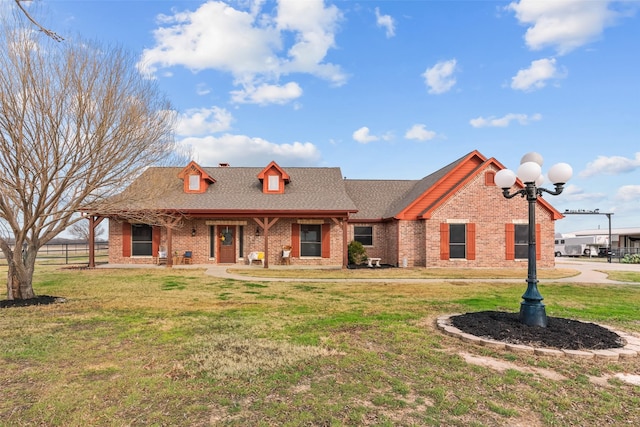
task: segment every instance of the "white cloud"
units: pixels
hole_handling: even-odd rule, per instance
[[[586,201],[600,201],[606,199],[607,195],[603,193],[586,193],[583,189],[579,187],[574,184],[569,184],[564,187],[561,197],[569,201],[579,202]]]
[[[336,5],[325,6],[323,0],[309,0],[302,2],[295,0],[280,0],[275,10],[263,10],[269,3],[261,1],[252,2],[248,10],[237,9],[222,1],[209,0],[193,11],[188,10],[158,17],[159,28],[154,31],[155,46],[144,50],[138,68],[152,76],[161,68],[183,66],[195,72],[206,69],[213,69],[230,73],[236,85],[247,91],[264,84],[277,86],[280,76],[292,73],[306,73],[325,79],[336,85],[344,84],[346,76],[339,66],[324,61],[329,49],[335,48],[335,34],[342,16]],[[283,98],[277,92],[275,102],[282,102]],[[269,98],[258,98],[261,103],[269,102]],[[247,103],[253,97],[246,97]]]
[[[436,132],[426,129],[426,125],[422,124],[414,124],[405,134],[405,138],[412,140],[425,141],[430,140],[436,137]]]
[[[279,104],[285,104],[301,96],[303,91],[301,87],[296,82],[290,82],[282,86],[265,84],[255,87],[251,85],[247,85],[244,89],[231,92],[233,102],[238,103],[250,103],[264,105],[272,103]]]
[[[226,109],[213,106],[212,108],[189,109],[183,114],[179,114],[176,130],[176,134],[185,136],[188,135],[202,135],[226,131],[230,129],[233,118],[231,114]]]
[[[292,32],[296,42],[288,51],[288,58],[284,59],[281,71],[286,73],[293,72],[300,72],[313,74],[330,81],[336,85],[342,85],[346,80],[346,76],[337,65],[322,63],[329,49],[335,47],[335,34],[338,29],[338,24],[342,19],[342,15],[339,9],[334,5],[325,6],[324,0],[307,0],[302,2],[298,0],[279,0],[276,20],[278,29],[283,32],[288,31]]]
[[[539,50],[549,46],[554,47],[560,55],[565,54],[599,38],[606,27],[614,24],[616,19],[620,15],[609,7],[612,1],[561,0],[551,1],[529,0],[521,0],[508,4],[507,9],[513,11],[516,17],[520,23],[528,26],[525,36],[525,40],[528,47],[533,50]]]
[[[640,185],[624,185],[618,189],[616,194],[615,199],[623,202],[637,202],[640,198]]]
[[[455,85],[456,81],[455,77],[452,76],[456,70],[457,63],[456,59],[450,59],[452,60],[438,62],[437,64],[432,67],[427,69],[422,75],[425,79],[425,83],[429,88],[428,92],[434,94],[439,94],[447,92]]]
[[[564,78],[567,74],[566,70],[560,71],[556,68],[556,58],[546,58],[533,61],[528,69],[519,70],[516,76],[512,77],[511,88],[513,89],[527,91],[543,88],[548,80]]]
[[[243,135],[225,134],[219,137],[208,136],[200,138],[192,137],[182,139],[179,143],[197,155],[196,161],[204,166],[216,165],[222,162],[228,163],[232,166],[257,166],[266,164],[264,159],[273,160],[283,165],[294,166],[314,166],[320,162],[321,156],[317,147],[309,142],[296,142],[289,144],[276,144],[260,138],[253,138]]]
[[[378,7],[375,8],[376,22],[378,27],[385,28],[386,32],[386,38],[390,38],[395,36],[395,22],[393,18],[389,15],[384,15],[380,14],[380,11]]]
[[[592,162],[588,163],[585,170],[580,173],[580,177],[588,177],[601,174],[614,175],[631,172],[640,168],[640,152],[635,152],[635,158],[632,159],[620,156],[613,156],[609,157],[605,156],[599,156]]]
[[[517,121],[521,125],[527,125],[534,121],[538,121],[542,119],[542,115],[538,113],[529,116],[525,114],[519,114],[509,113],[502,117],[498,118],[492,116],[487,118],[480,117],[470,120],[470,125],[476,128],[487,127],[508,127],[512,121]]]
[[[205,83],[201,83],[197,85],[196,90],[196,94],[201,96],[209,94],[211,91],[207,84]]]
[[[379,140],[380,138],[374,135],[370,135],[370,130],[367,126],[358,129],[358,130],[354,131],[352,136],[354,140],[360,143],[364,144],[375,141]]]

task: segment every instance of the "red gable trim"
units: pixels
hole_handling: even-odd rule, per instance
[[[190,173],[188,172],[197,171],[202,177],[202,179],[207,181],[210,183],[215,183],[216,181],[210,175],[205,172],[203,168],[198,165],[195,161],[191,161],[178,175],[179,178],[183,179]]]
[[[506,168],[494,158],[487,159],[480,153],[476,150],[470,154],[464,159],[452,170],[412,203],[404,212],[398,215],[398,219],[411,219],[412,216],[401,217],[401,215],[405,215],[411,207],[416,208],[419,206],[424,209],[412,218],[416,219],[430,219],[432,213],[441,206],[461,188],[477,176],[477,174],[487,170],[490,165],[494,165],[500,170]],[[540,197],[537,202],[552,214],[553,221],[565,217],[548,202],[544,198]],[[524,184],[517,179],[516,186],[524,189]],[[497,187],[495,191],[501,191]]]
[[[290,179],[289,175],[285,172],[285,170],[280,167],[275,161],[271,161],[268,166],[263,169],[258,175],[258,179],[263,180],[268,172],[274,169],[278,172],[284,181],[288,183]]]
[[[432,210],[453,194],[451,190],[457,186],[461,181],[470,179],[469,177],[486,159],[483,155],[476,150],[470,153],[464,158],[450,171],[418,197],[401,212],[395,218],[405,220],[428,219]]]
[[[204,193],[207,189],[209,185],[217,182],[210,175],[205,172],[203,168],[198,165],[195,161],[191,161],[178,175],[178,178],[182,179],[184,184],[184,191],[187,193]],[[193,190],[189,188],[189,177],[193,175],[199,176],[200,184],[198,190]]]
[[[290,180],[289,175],[274,161],[270,161],[272,162],[257,175],[258,179],[262,182],[263,186],[263,193],[267,193],[280,194],[284,193],[285,186]],[[278,181],[278,188],[274,189],[269,187],[269,177],[277,177]]]

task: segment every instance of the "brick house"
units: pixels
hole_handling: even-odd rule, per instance
[[[381,258],[382,263],[410,267],[526,267],[527,252],[528,208],[526,201],[506,200],[494,182],[495,173],[504,167],[498,161],[474,151],[419,180],[345,180],[338,168],[282,167],[273,162],[262,168],[220,166],[206,169],[193,162],[183,168],[149,168],[124,192],[118,209],[90,215],[91,222],[105,218],[109,220],[109,263],[150,264],[165,253],[181,255],[188,250],[194,264],[247,264],[251,254],[260,253],[265,267],[282,261],[282,248],[291,246],[290,265],[348,266],[348,242],[355,240],[363,242],[369,257]],[[538,267],[554,267],[554,221],[564,216],[542,198],[536,202],[536,232]],[[129,219],[121,213],[140,210],[175,213],[176,222],[168,225]],[[133,194],[153,194],[154,190],[161,189],[161,195],[135,203]]]

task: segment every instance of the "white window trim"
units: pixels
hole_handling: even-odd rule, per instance
[[[280,189],[280,177],[277,175],[268,175],[268,178],[267,191],[273,192],[281,190]]]
[[[188,175],[189,179],[188,185],[188,189],[191,191],[199,191],[200,189],[200,175],[195,175],[191,174],[193,175]]]

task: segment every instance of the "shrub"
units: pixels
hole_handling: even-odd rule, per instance
[[[365,249],[361,242],[355,241],[351,241],[348,246],[348,256],[349,264],[353,264],[358,265],[364,263],[368,258]]]
[[[621,259],[621,263],[625,263],[640,264],[640,254],[627,254]]]

